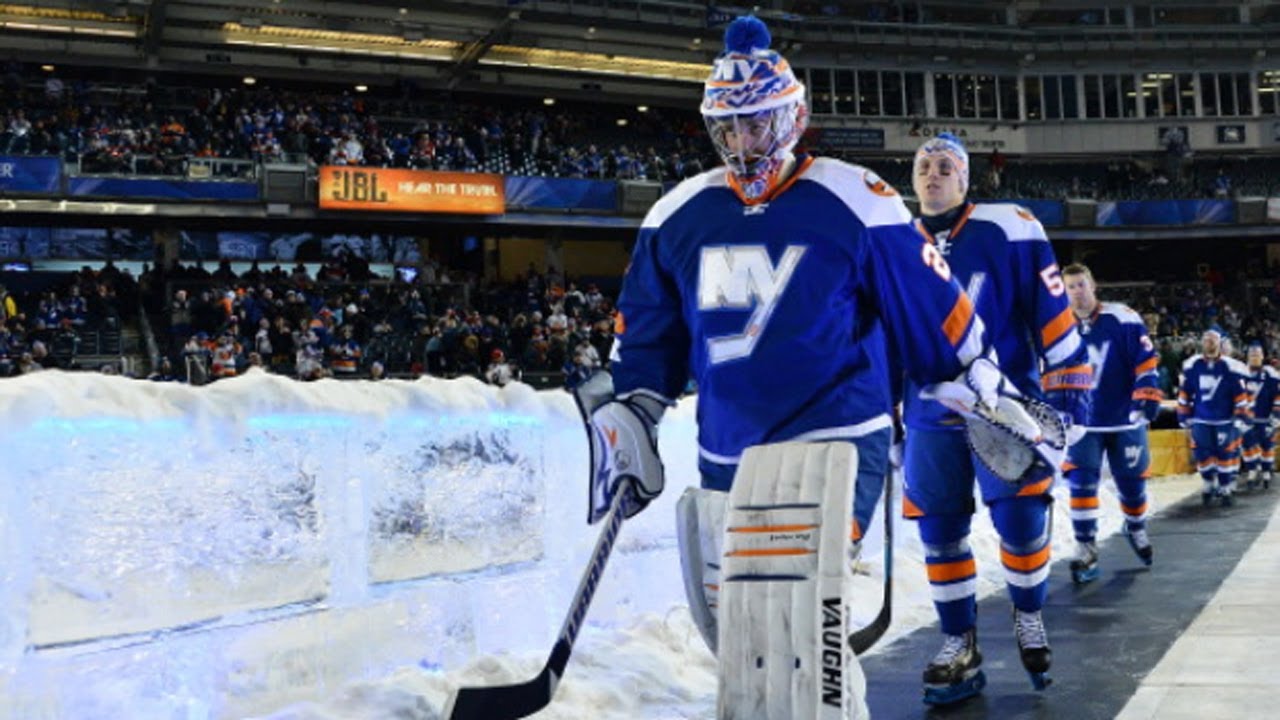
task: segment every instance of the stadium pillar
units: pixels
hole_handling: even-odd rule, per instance
[[[153,234],[153,241],[156,246],[156,257],[159,265],[167,272],[172,270],[180,258],[181,240],[180,232],[172,228],[159,228]]]

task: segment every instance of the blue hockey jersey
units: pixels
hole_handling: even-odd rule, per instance
[[[1087,347],[1088,360],[1093,372],[1092,417],[1087,429],[1099,431],[1113,431],[1138,427],[1141,422],[1131,422],[1130,415],[1133,399],[1163,400],[1158,381],[1158,357],[1141,316],[1124,304],[1105,302],[1100,304],[1091,316],[1079,322],[1079,328]]]
[[[1250,407],[1249,396],[1243,382],[1242,374],[1232,365],[1240,363],[1229,358],[1208,359],[1198,353],[1184,361],[1178,397],[1178,414],[1181,422],[1192,424],[1226,425],[1236,418],[1248,418]]]
[[[644,219],[619,299],[612,367],[617,394],[650,393],[670,401],[679,395],[691,374],[697,384],[700,459],[719,464],[736,463],[746,446],[792,439],[852,438],[888,426],[890,405],[886,343],[901,353],[906,372],[924,382],[949,380],[985,349],[981,322],[940,254],[916,233],[900,196],[870,171],[832,159],[802,159],[787,186],[764,205],[745,206],[728,185],[723,167],[684,181],[656,203]]]
[[[1041,225],[1028,211],[1011,204],[969,204],[946,236],[932,237],[921,223],[918,228],[946,257],[957,280],[964,286],[986,328],[987,336],[997,351],[1000,367],[1024,394],[1043,398],[1040,369],[1041,359],[1056,381],[1052,389],[1069,388],[1087,390],[1091,382],[1087,354],[1069,304],[1054,253]],[[904,398],[906,426],[921,429],[963,428],[962,418],[936,402],[919,398],[919,384],[909,383]]]
[[[1264,423],[1268,421],[1273,417],[1280,417],[1280,372],[1268,365],[1263,365],[1255,369],[1246,365],[1245,387],[1250,397],[1252,414],[1255,422]]]

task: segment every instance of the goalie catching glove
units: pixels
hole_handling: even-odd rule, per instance
[[[594,524],[607,514],[614,496],[630,484],[632,497],[623,510],[626,517],[634,516],[662,492],[664,485],[664,470],[657,448],[657,425],[666,409],[666,402],[654,395],[638,392],[619,398],[615,397],[611,375],[602,369],[577,386],[573,392],[587,429],[590,447],[589,507],[588,522]]]
[[[965,418],[968,445],[973,453],[987,470],[1006,482],[1017,485],[1039,481],[1047,475],[1053,475],[1062,462],[1067,446],[1081,434],[1077,428],[1071,428],[1069,419],[1047,404],[1022,394],[989,358],[981,357],[974,361],[955,381],[940,383],[925,389],[924,397],[937,400]]]

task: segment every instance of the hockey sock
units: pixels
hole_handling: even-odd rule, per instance
[[[1146,524],[1148,506],[1146,494],[1146,479],[1142,477],[1116,477],[1115,481],[1119,497],[1121,508],[1125,516],[1128,528],[1132,530],[1144,528]]]
[[[1099,511],[1098,488],[1098,472],[1074,467],[1066,473],[1070,486],[1070,514],[1075,540],[1082,542],[1092,542],[1096,536]]]
[[[926,515],[917,521],[926,556],[926,565],[933,601],[938,614],[943,634],[960,635],[976,625],[976,564],[967,539],[972,516],[968,514],[951,515]]]
[[[1001,539],[1001,558],[1011,599],[1017,609],[1029,612],[1037,611],[1043,606],[1047,591],[1050,555],[1047,503],[1043,497],[1029,496],[999,500],[990,506],[993,523]]]

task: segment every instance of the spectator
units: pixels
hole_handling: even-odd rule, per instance
[[[501,349],[494,349],[491,354],[491,361],[485,372],[485,378],[488,383],[502,388],[514,380],[519,379],[519,372],[506,361],[505,354]]]

